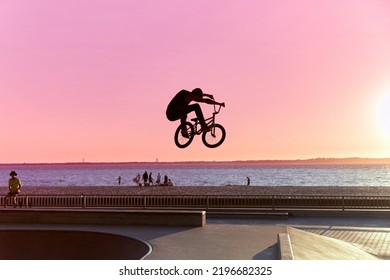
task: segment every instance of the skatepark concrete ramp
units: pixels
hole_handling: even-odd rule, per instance
[[[0,259],[5,260],[133,260],[142,259],[151,252],[151,248],[149,244],[143,241],[133,238],[119,235],[97,232],[77,231],[55,230],[2,230],[0,233]]]

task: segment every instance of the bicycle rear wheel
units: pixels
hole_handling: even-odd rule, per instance
[[[185,148],[189,146],[193,140],[194,136],[194,128],[192,123],[188,122],[186,122],[186,123],[182,125],[182,124],[177,128],[175,132],[174,139],[176,146],[180,148]],[[183,136],[182,131],[183,127],[187,133],[188,137]]]
[[[226,137],[226,132],[223,126],[219,124],[214,124],[216,125],[212,126],[210,131],[203,132],[202,136],[202,140],[205,146],[211,148],[215,148],[221,145],[224,141]]]

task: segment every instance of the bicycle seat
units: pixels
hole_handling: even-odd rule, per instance
[[[198,118],[193,118],[190,120],[194,122],[198,121]]]

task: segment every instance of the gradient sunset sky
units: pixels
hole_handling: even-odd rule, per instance
[[[194,1],[176,0],[93,0],[1,0],[0,6],[0,163],[71,162],[85,161],[96,162],[221,160],[300,159],[323,157],[390,157],[390,0],[277,0],[198,0]],[[206,148],[198,136],[187,149],[178,149],[172,138],[178,122],[169,122],[165,116],[166,105],[180,89],[191,89],[199,87],[227,104],[216,120],[226,128],[227,138],[223,145],[215,149]],[[205,115],[210,113],[211,106],[203,104]]]

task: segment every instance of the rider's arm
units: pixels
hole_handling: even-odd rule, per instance
[[[215,101],[211,99],[202,98],[201,101],[198,102],[203,102],[209,104],[217,105],[225,107],[225,103],[220,103]]]
[[[205,103],[215,105],[219,105],[224,107],[225,105],[225,103],[221,103],[217,102],[213,99],[209,99],[212,98],[213,98],[213,96],[209,94],[205,94],[202,96],[206,96],[210,98],[202,98],[195,95],[191,95],[191,100],[189,101],[193,101]]]
[[[214,99],[213,95],[204,93],[203,96],[210,98],[210,99]]]

